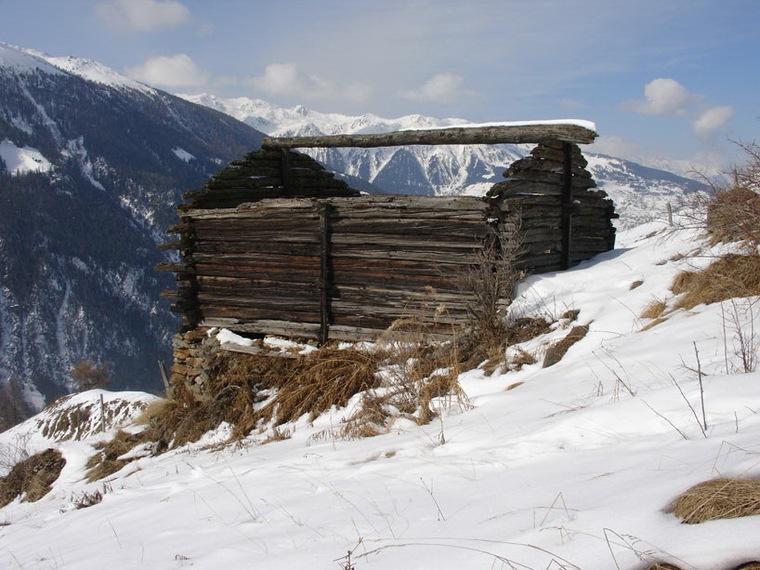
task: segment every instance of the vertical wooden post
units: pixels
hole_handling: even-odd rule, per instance
[[[285,196],[289,195],[289,192],[292,185],[291,182],[290,157],[289,151],[286,149],[281,149],[281,176],[283,187],[283,193]]]
[[[332,285],[332,278],[330,268],[330,230],[329,215],[331,210],[331,206],[328,202],[318,202],[319,222],[320,244],[320,271],[319,288],[320,320],[319,343],[324,344],[328,339],[329,335],[330,313],[330,297]]]
[[[101,433],[106,431],[106,424],[105,409],[104,398],[103,394],[100,394],[100,424],[101,422],[100,429]]]
[[[562,142],[563,154],[562,196],[561,210],[562,208],[561,245],[562,249],[561,256],[561,269],[565,270],[570,267],[570,254],[572,235],[571,229],[573,205],[572,186],[572,144],[567,142]]]

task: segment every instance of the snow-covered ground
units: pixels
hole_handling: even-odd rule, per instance
[[[577,569],[644,568],[654,560],[668,560],[683,568],[728,569],[738,562],[760,558],[760,516],[686,525],[667,511],[669,503],[691,485],[718,476],[758,477],[760,469],[760,372],[741,373],[737,333],[754,333],[757,298],[675,312],[667,321],[642,331],[651,321],[638,316],[653,299],[671,303],[670,285],[678,271],[703,267],[727,247],[707,248],[696,231],[649,224],[620,234],[617,249],[569,271],[532,277],[522,284],[511,310],[514,316],[546,314],[556,318],[569,310],[580,310],[577,324],[589,324],[589,333],[553,367],[541,368],[541,355],[548,345],[567,334],[570,323],[522,346],[540,358],[520,371],[488,377],[479,369],[464,373],[459,380],[469,398],[469,407],[445,406],[440,421],[421,427],[400,420],[387,435],[347,442],[329,436],[359,398],[309,424],[304,419],[288,427],[290,439],[262,445],[262,434],[223,448],[208,446],[215,437],[165,454],[133,461],[106,483],[85,483],[82,469],[100,435],[59,444],[68,463],[51,493],[35,504],[15,501],[0,511],[0,567],[31,569],[233,568],[310,569],[488,568]],[[72,503],[85,492],[106,489],[102,503],[78,511]],[[0,435],[0,445],[10,446],[36,425],[33,420]],[[703,435],[697,366],[705,373],[703,398],[707,428]],[[25,444],[38,449],[50,443],[36,435]]]
[[[12,175],[18,175],[30,172],[49,172],[53,166],[37,149],[26,146],[22,148],[17,147],[13,142],[6,139],[0,142],[0,157],[5,163],[8,172]]]

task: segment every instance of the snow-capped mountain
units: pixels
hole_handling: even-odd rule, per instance
[[[335,170],[368,181],[382,189],[400,193],[442,195],[460,194],[483,195],[492,184],[501,180],[503,171],[514,161],[528,153],[532,145],[455,145],[438,147],[414,146],[400,148],[352,149],[309,149],[303,150]],[[401,130],[450,126],[468,124],[467,120],[454,118],[440,119],[414,115],[388,119],[369,114],[354,116],[318,112],[299,105],[291,108],[281,108],[258,99],[240,98],[226,99],[205,94],[201,95],[179,95],[186,99],[228,114],[271,136],[304,136],[379,133]],[[590,162],[588,168],[601,188],[615,201],[621,217],[617,225],[621,228],[628,228],[666,215],[668,202],[675,209],[688,198],[689,193],[706,189],[703,184],[666,171],[650,168],[625,160],[592,153],[584,149],[584,154]]]
[[[69,373],[74,363],[87,359],[107,366],[115,388],[160,389],[161,383],[157,361],[169,362],[170,337],[178,326],[167,302],[160,299],[162,289],[172,286],[171,278],[154,272],[155,264],[167,258],[156,247],[169,239],[165,231],[176,222],[175,210],[183,192],[199,188],[208,177],[235,158],[259,146],[262,134],[230,117],[137,83],[95,62],[74,58],[58,58],[0,43],[0,385],[0,398],[9,393],[21,394],[26,405],[35,408],[73,388]]]

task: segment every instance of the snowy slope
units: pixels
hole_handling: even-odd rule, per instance
[[[218,568],[347,568],[347,551],[355,569],[568,568],[588,570],[644,568],[654,560],[667,560],[685,568],[728,569],[738,562],[760,557],[760,516],[685,526],[666,510],[671,501],[692,484],[721,475],[757,478],[760,474],[760,372],[741,373],[736,346],[737,330],[749,331],[760,299],[736,300],[735,307],[751,309],[736,322],[724,318],[732,304],[701,306],[674,314],[665,322],[644,330],[651,321],[638,316],[653,299],[672,302],[669,286],[678,271],[703,267],[728,247],[707,248],[696,231],[651,225],[620,233],[617,249],[569,271],[532,277],[520,286],[512,316],[548,314],[557,317],[570,309],[579,310],[578,323],[589,325],[589,333],[552,368],[529,365],[520,371],[488,377],[476,369],[459,377],[470,401],[466,408],[441,402],[442,420],[422,428],[400,420],[388,435],[348,442],[330,436],[357,400],[308,424],[305,420],[282,427],[293,437],[261,446],[267,434],[254,434],[240,444],[219,448],[196,444],[156,457],[138,459],[104,483],[84,483],[81,470],[92,449],[90,440],[63,442],[67,465],[52,492],[38,503],[12,503],[0,511],[0,567],[45,569]],[[566,335],[568,324],[522,346],[540,358],[548,344]],[[106,489],[102,503],[75,511],[72,502],[83,493]],[[704,376],[705,436],[692,410],[700,407],[696,356]],[[19,438],[22,427],[0,435],[0,446]]]

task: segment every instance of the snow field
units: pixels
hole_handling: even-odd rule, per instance
[[[619,235],[619,248],[569,271],[530,277],[520,288],[510,311],[513,316],[548,314],[555,318],[572,309],[579,310],[577,323],[560,322],[553,331],[521,346],[539,360],[519,371],[489,377],[477,369],[460,376],[470,406],[442,406],[442,417],[423,427],[399,420],[388,435],[346,442],[324,434],[350,415],[359,398],[307,424],[304,418],[285,427],[291,439],[262,445],[263,433],[220,448],[207,445],[226,436],[226,425],[203,441],[159,456],[139,458],[106,482],[85,483],[82,470],[97,437],[60,445],[68,463],[51,493],[36,504],[15,501],[0,511],[0,566],[10,568],[71,569],[184,568],[345,568],[347,551],[356,569],[439,568],[579,568],[583,569],[644,568],[655,560],[668,560],[684,568],[727,569],[739,562],[760,557],[758,516],[685,526],[666,509],[690,485],[719,476],[757,477],[760,467],[760,372],[739,373],[734,335],[719,304],[674,313],[664,322],[642,331],[650,321],[639,316],[652,298],[671,301],[669,287],[678,271],[703,267],[727,247],[707,248],[696,232],[650,224]],[[548,345],[564,337],[574,324],[589,324],[589,333],[554,366],[541,369],[541,358]],[[102,503],[83,510],[73,510],[73,498],[107,486]],[[701,402],[695,345],[703,377],[706,432],[700,426]],[[757,312],[752,300],[736,300],[751,308],[740,325],[749,328]],[[32,420],[0,436],[0,446],[30,427]],[[41,448],[49,443],[36,436],[28,445]]]

